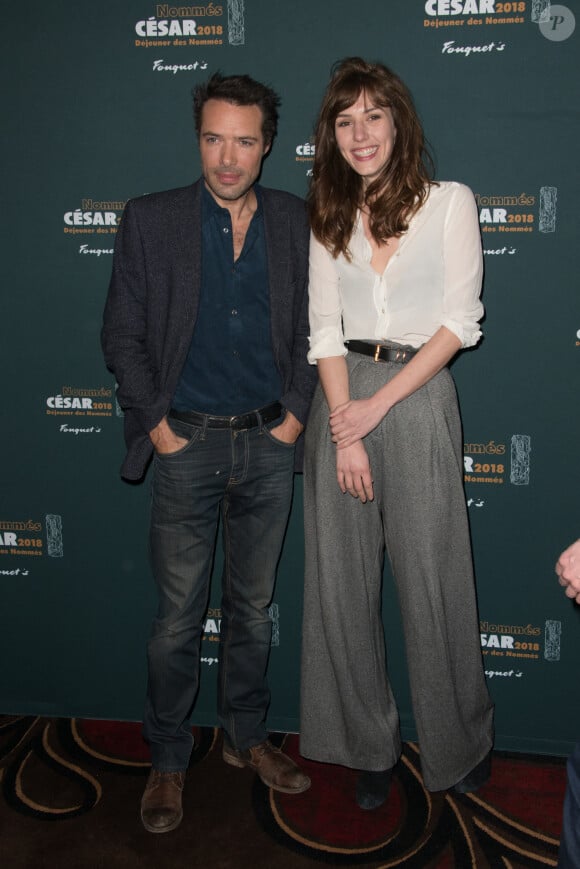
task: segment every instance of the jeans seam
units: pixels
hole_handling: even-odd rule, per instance
[[[234,613],[231,601],[231,579],[230,556],[230,544],[228,524],[228,516],[229,506],[226,495],[223,502],[222,518],[223,522],[224,562],[222,589],[222,599],[228,597],[228,629],[225,640],[221,637],[220,649],[221,683],[220,701],[221,709],[225,709],[227,692],[227,680],[229,649],[229,639]],[[228,709],[227,720],[227,731],[229,739],[233,747],[237,748],[237,736],[235,732],[235,720],[232,712]],[[223,624],[223,612],[222,614],[222,626]]]

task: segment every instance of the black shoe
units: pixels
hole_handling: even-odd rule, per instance
[[[392,776],[392,768],[381,771],[361,771],[356,783],[356,801],[358,806],[364,810],[372,810],[378,808],[386,801],[390,788]]]
[[[461,794],[475,792],[487,782],[491,774],[491,750],[474,769],[453,786],[453,790],[457,793]]]

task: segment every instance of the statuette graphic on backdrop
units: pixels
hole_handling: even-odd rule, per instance
[[[479,210],[479,218],[482,234],[497,233],[527,235],[538,231],[543,234],[555,232],[557,227],[557,188],[553,186],[541,186],[537,192],[501,193],[475,192],[475,197]]]
[[[156,4],[150,12],[134,23],[134,47],[149,49],[153,48],[178,49],[197,47],[220,47],[227,43],[233,46],[245,45],[245,10],[243,0],[227,0],[227,7],[222,4],[207,3],[189,5]]]
[[[530,484],[531,436],[523,434],[512,434],[509,449],[505,443],[492,440],[485,442],[469,442],[464,444],[464,482],[482,484],[505,484],[509,472],[509,482],[513,485],[521,486]]]
[[[41,557],[45,555],[52,558],[59,558],[64,556],[63,535],[63,524],[61,515],[50,513],[45,516],[44,523],[38,519],[18,520],[0,520],[0,556],[12,556]],[[25,575],[27,571],[18,569],[18,573]]]
[[[519,662],[544,660],[556,662],[560,660],[561,622],[550,619],[546,619],[543,626],[530,624],[506,624],[492,623],[486,620],[480,621],[480,635],[482,651],[487,667],[489,657],[519,659]]]

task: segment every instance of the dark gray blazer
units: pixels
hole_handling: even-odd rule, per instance
[[[127,452],[120,474],[131,481],[142,478],[153,451],[149,433],[168,411],[185,361],[195,325],[200,293],[201,233],[201,179],[190,186],[144,196],[127,203],[116,240],[112,275],[104,315],[102,342],[106,363],[115,374],[118,384],[117,398],[125,414],[125,436]],[[272,342],[275,360],[283,385],[281,404],[305,424],[317,375],[316,369],[306,362],[308,327],[307,295],[309,230],[304,201],[286,192],[262,188],[269,280]]]

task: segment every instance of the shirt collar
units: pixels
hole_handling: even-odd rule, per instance
[[[229,214],[228,210],[219,205],[213,196],[206,187],[205,183],[202,178],[203,189],[202,196],[202,207],[206,214],[219,216],[226,212]],[[252,188],[256,196],[257,202],[257,208],[254,217],[261,216],[263,208],[263,200],[261,186],[255,183]]]

